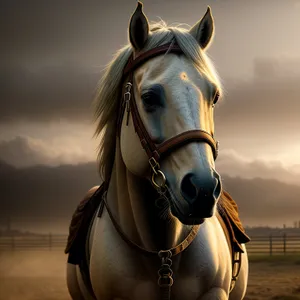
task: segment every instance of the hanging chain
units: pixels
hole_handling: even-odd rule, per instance
[[[172,279],[173,272],[171,268],[172,262],[171,258],[173,253],[169,250],[162,250],[160,251],[159,251],[158,255],[161,260],[161,266],[159,270],[158,271],[159,278],[158,279],[158,284],[160,288],[160,299],[163,300],[170,300],[171,298],[171,287],[173,284],[173,277]]]

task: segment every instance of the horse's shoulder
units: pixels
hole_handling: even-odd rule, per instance
[[[81,247],[82,243],[84,239],[93,216],[96,210],[99,206],[102,199],[102,192],[104,189],[103,184],[99,186],[95,186],[91,188],[87,191],[82,199],[77,206],[72,216],[71,222],[69,228],[69,233],[65,253],[69,253],[71,250],[71,248],[76,248]]]

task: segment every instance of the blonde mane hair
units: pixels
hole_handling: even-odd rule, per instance
[[[105,72],[100,81],[94,102],[95,116],[95,121],[97,125],[94,136],[100,136],[101,140],[98,149],[98,166],[101,179],[104,181],[108,180],[113,166],[115,155],[117,127],[117,117],[122,98],[123,70],[133,50],[130,43],[117,52],[112,60],[106,67]],[[188,30],[180,26],[168,27],[164,21],[151,24],[149,37],[143,51],[147,51],[158,46],[175,41],[180,47],[187,58],[191,59],[197,69],[212,82],[218,87],[220,93],[222,93],[221,83],[212,63]]]

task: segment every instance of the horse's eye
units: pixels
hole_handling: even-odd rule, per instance
[[[154,112],[157,108],[159,106],[158,99],[157,95],[154,94],[150,92],[147,92],[141,96],[144,107],[147,112]]]
[[[158,108],[163,106],[164,104],[164,91],[160,85],[156,85],[142,94],[141,97],[144,107],[147,112],[153,112]]]
[[[155,98],[156,98],[154,94],[151,92],[146,92],[148,93],[144,93],[141,98],[142,98],[142,100],[145,105],[149,105],[150,106],[154,104],[155,104]]]
[[[149,88],[142,93],[141,97],[145,110],[150,113],[155,112],[158,108],[163,107],[164,107],[165,103],[165,94],[163,86],[159,84],[154,84]]]

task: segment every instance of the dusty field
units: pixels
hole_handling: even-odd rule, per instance
[[[286,259],[280,259],[276,258],[269,261],[262,259],[258,261],[252,261],[251,259],[247,294],[244,300],[261,300],[265,299],[272,300],[300,300],[300,256],[296,257],[286,257]]]
[[[57,251],[50,252],[46,251],[43,252],[34,251],[30,252],[0,253],[0,300],[64,300],[69,299],[65,282],[65,268],[64,270],[66,256],[62,253]],[[250,269],[250,276],[247,295],[245,300],[261,300],[265,299],[272,300],[300,300],[300,257],[295,259],[291,259],[284,261],[273,261],[251,262]]]

